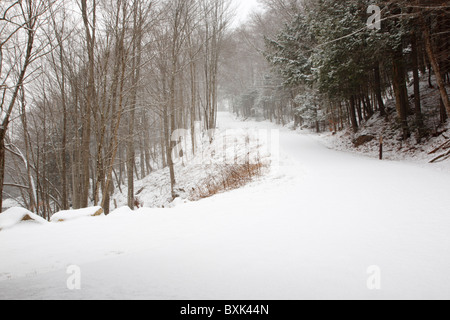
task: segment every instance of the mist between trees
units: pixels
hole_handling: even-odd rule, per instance
[[[275,166],[279,165],[280,149],[279,130],[255,129],[227,129],[223,130],[211,129],[205,132],[194,130],[194,138],[191,137],[191,131],[186,129],[176,129],[171,136],[171,140],[176,143],[172,157],[174,161],[181,161],[193,165],[224,164],[222,165],[244,164],[248,163],[253,164],[260,162],[260,157],[269,158],[272,165]],[[192,152],[192,145],[197,146],[196,153]],[[214,144],[205,143],[205,139],[209,141],[214,140]],[[188,143],[194,139],[195,144]],[[196,128],[200,128],[200,123],[197,124]]]
[[[404,141],[414,135],[419,143],[438,130],[450,113],[450,106],[446,85],[450,81],[449,30],[450,5],[448,1],[290,0],[260,0],[264,10],[236,29],[231,29],[232,7],[229,0],[1,0],[0,5],[0,98],[1,114],[0,139],[0,205],[3,197],[22,198],[23,205],[47,219],[58,210],[99,205],[108,213],[112,194],[119,185],[127,185],[129,207],[134,208],[135,194],[134,183],[157,169],[168,168],[173,197],[177,182],[174,161],[182,152],[197,155],[202,148],[197,135],[208,136],[211,143],[215,138],[207,133],[216,128],[219,104],[229,105],[234,113],[243,118],[255,117],[273,122],[335,132],[348,129],[357,132],[367,119],[377,115],[395,123]],[[368,6],[376,4],[381,10],[381,30],[367,28]],[[179,129],[187,129],[184,147],[180,151],[179,141],[171,136]],[[430,128],[428,117],[439,120]],[[425,79],[428,86],[426,92],[421,84]]]

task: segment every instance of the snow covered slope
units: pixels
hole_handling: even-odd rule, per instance
[[[196,140],[196,155],[192,156],[191,137],[186,135],[179,144],[183,152],[183,157],[178,157],[174,161],[176,183],[176,192],[181,200],[194,200],[200,185],[214,177],[220,177],[225,173],[224,166],[231,164],[243,164],[247,159],[253,164],[258,162],[265,167],[270,165],[271,161],[279,159],[272,159],[271,154],[270,138],[271,132],[265,130],[262,134],[257,130],[237,126],[232,118],[225,116],[218,129],[214,131],[214,138],[212,144],[208,135],[197,134]],[[163,208],[174,207],[171,189],[169,168],[157,170],[140,180],[135,182],[136,202],[140,207]],[[126,206],[128,202],[126,185],[118,188],[112,197],[113,203],[119,207]],[[173,153],[177,155],[178,151]]]
[[[280,133],[280,165],[264,178],[243,188],[200,201],[181,204],[171,209],[141,209],[135,212],[122,209],[116,214],[32,227],[20,227],[0,232],[0,299],[230,299],[450,299],[450,174],[408,163],[377,160],[327,149],[314,138],[282,129]],[[81,271],[81,290],[67,290],[67,266],[78,265]],[[220,114],[220,127],[271,127],[269,123],[236,122],[227,114]],[[381,290],[369,290],[367,283],[372,265],[380,269]]]
[[[93,217],[103,215],[103,211],[102,207],[96,206],[98,207],[92,207],[83,209],[62,211],[55,214],[51,217],[50,221],[53,222],[64,222],[82,218],[91,217]]]
[[[47,221],[33,213],[23,208],[18,207],[14,207],[7,210],[0,215],[0,230],[5,229],[11,228],[18,225],[18,224],[31,223],[45,224]]]

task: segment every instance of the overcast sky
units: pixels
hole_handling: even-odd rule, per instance
[[[235,3],[233,5],[236,9],[236,20],[234,24],[237,25],[241,22],[245,21],[248,16],[250,13],[252,11],[258,7],[258,3],[257,0],[231,0]]]

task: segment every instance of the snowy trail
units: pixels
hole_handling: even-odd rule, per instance
[[[0,299],[22,298],[43,299],[306,299],[450,299],[450,178],[448,174],[406,163],[385,162],[327,149],[311,136],[299,134],[282,129],[280,133],[281,165],[277,171],[247,187],[195,203],[191,203],[168,210],[143,209],[131,216],[122,215],[78,220],[69,223],[41,226],[24,226],[0,232]],[[78,291],[67,290],[67,265],[80,265],[82,272],[82,289]],[[270,124],[250,122],[245,123],[234,121],[228,114],[221,114],[220,127],[242,128],[249,127],[266,128]],[[367,282],[370,275],[366,272],[371,265],[381,269],[381,290],[368,291]]]

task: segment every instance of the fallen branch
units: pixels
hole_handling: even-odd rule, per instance
[[[450,140],[445,142],[437,148],[430,152],[429,155],[431,155],[437,153],[439,150],[444,149],[444,150],[448,148],[450,148]]]
[[[141,194],[145,189],[146,187],[145,186],[141,188],[136,194],[137,195]]]
[[[441,155],[430,161],[430,163],[435,163],[439,161],[443,161],[448,159],[449,157],[450,159],[450,149],[449,151]]]

